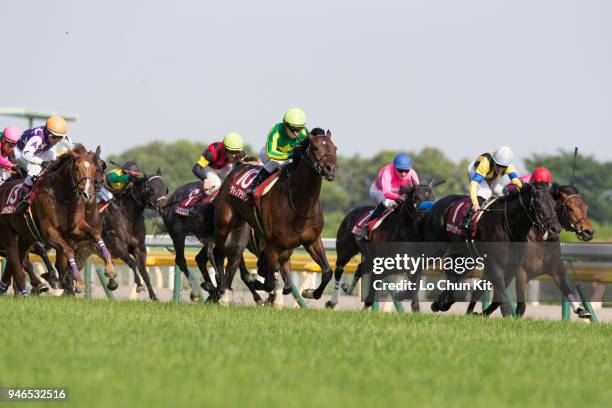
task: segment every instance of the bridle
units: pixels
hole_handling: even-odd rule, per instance
[[[94,192],[98,192],[100,188],[99,184],[94,178],[86,176],[79,179],[76,179],[74,175],[74,163],[79,158],[70,158],[63,163],[59,168],[52,172],[47,171],[46,173],[50,176],[55,176],[58,174],[68,165],[68,170],[71,187],[71,192],[77,196],[84,198],[85,189],[81,188],[81,184],[84,182],[90,181],[94,187]],[[56,190],[57,184],[53,183],[53,188],[56,198],[61,201],[65,203],[71,202],[70,201],[59,197]],[[97,168],[99,167],[92,161],[92,164]]]
[[[142,199],[138,199],[133,191],[136,189],[136,186],[130,189],[130,195],[135,202],[141,207],[152,209],[158,211],[162,209],[158,204],[161,200],[167,199],[167,196],[165,194],[159,197],[153,201],[149,197],[151,189],[150,183],[152,180],[159,179],[161,180],[162,177],[158,175],[154,175],[145,180],[144,184],[144,188],[142,190]]]
[[[577,234],[581,234],[584,230],[583,225],[584,221],[588,219],[588,216],[580,218],[576,221],[572,220],[572,218],[569,213],[570,206],[568,204],[569,200],[573,198],[581,198],[581,194],[572,194],[563,199],[560,205],[562,212],[561,211],[562,217],[567,219],[569,223],[569,227],[565,227],[569,231]]]
[[[318,161],[313,158],[311,152],[311,148],[312,144],[310,141],[303,154],[303,156],[306,160],[306,161],[311,167],[315,172],[318,175],[322,177],[324,176],[324,169],[320,163],[324,158],[328,156],[332,156],[332,152],[325,153]],[[312,136],[315,137],[328,137],[326,136]]]
[[[534,226],[542,231],[549,232],[552,219],[557,215],[554,213],[545,219],[541,219],[543,218],[535,208],[535,201],[534,194],[531,195],[528,206],[526,206],[521,193],[521,189],[515,194],[518,194],[521,207],[525,212],[531,223]],[[504,201],[504,228],[510,237],[512,241],[516,241],[514,236],[510,227],[510,222],[508,218],[508,212],[507,208],[508,200],[507,197]],[[487,209],[484,211],[494,211],[494,209]],[[532,212],[536,216],[532,217]]]

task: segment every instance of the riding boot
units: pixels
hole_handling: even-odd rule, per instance
[[[464,216],[461,221],[460,226],[460,228],[469,232],[468,230],[470,227],[471,221],[473,214],[473,207],[470,203],[470,205]]]
[[[248,194],[252,196],[259,185],[268,178],[271,174],[272,173],[268,172],[265,168],[262,168],[258,173],[252,182],[249,188],[248,193]]]
[[[18,204],[16,208],[16,212],[25,211],[29,206],[29,200],[30,194],[33,188],[34,187],[29,185],[25,183],[22,185],[21,192],[21,200]]]
[[[381,216],[386,209],[385,205],[383,203],[379,203],[374,210],[371,215],[367,219],[363,228],[363,237],[367,239],[370,233],[369,224],[370,221],[373,220],[378,217]]]

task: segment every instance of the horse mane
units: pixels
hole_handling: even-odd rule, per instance
[[[560,185],[554,182],[551,188],[551,192],[555,200],[559,198],[562,192],[563,193],[569,195],[581,194],[580,193],[578,189],[575,185]]]
[[[49,172],[56,172],[69,161],[74,160],[79,156],[91,153],[93,156],[94,152],[88,152],[86,148],[80,143],[75,145],[74,150],[67,152],[59,157],[49,165]]]
[[[297,166],[301,160],[304,153],[308,147],[310,143],[311,137],[316,137],[325,136],[325,131],[321,128],[317,127],[312,129],[309,133],[307,138],[299,145],[293,150],[292,162],[292,168],[297,167]]]

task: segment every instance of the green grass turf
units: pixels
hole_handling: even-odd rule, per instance
[[[612,324],[589,325],[563,322],[481,318],[477,317],[299,310],[276,311],[265,308],[229,307],[163,303],[92,301],[51,297],[20,299],[0,297],[0,315],[2,319],[0,357],[0,386],[69,386],[73,406],[342,406],[569,406],[610,406],[612,399],[612,360],[611,356]]]

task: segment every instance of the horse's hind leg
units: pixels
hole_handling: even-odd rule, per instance
[[[33,252],[41,257],[45,265],[47,272],[43,273],[41,277],[46,280],[53,289],[60,289],[61,287],[58,277],[58,274],[55,268],[50,261],[46,249],[39,243],[35,243],[32,247]]]
[[[145,282],[149,296],[151,300],[157,301],[158,299],[153,289],[149,275],[146,266],[147,251],[145,245],[141,245],[133,251],[133,256],[135,257],[140,274]]]
[[[263,299],[261,297],[257,292],[257,286],[263,291],[263,285],[257,280],[252,280],[250,277],[251,274],[246,266],[243,255],[241,259],[239,266],[242,281],[243,281],[251,293],[256,304],[260,305],[264,303]]]
[[[303,298],[319,299],[333,275],[332,271],[327,259],[321,237],[309,244],[305,245],[305,248],[314,261],[318,264],[322,272],[321,282],[318,288],[314,290],[310,289],[305,289],[302,294]]]
[[[12,274],[14,284],[19,292],[22,296],[27,296],[28,294],[25,283],[25,276],[23,272],[22,262],[25,257],[26,253],[19,245],[18,237],[16,235],[12,235],[3,240],[3,242],[6,254],[6,268],[2,278],[2,286],[0,289],[0,293],[4,293],[8,287],[8,285]],[[7,270],[11,272],[11,274],[7,274]]]
[[[34,272],[33,266],[27,255],[23,262],[23,266],[29,277],[32,290],[32,294],[38,294],[47,292],[50,288],[42,282]]]
[[[203,278],[203,281],[201,285],[201,288],[210,294],[210,300],[214,300],[216,296],[217,289],[213,283],[209,273],[208,272],[208,268],[209,254],[213,250],[209,247],[213,244],[209,244],[203,246],[196,256],[195,259]]]
[[[175,264],[184,274],[188,280],[191,287],[190,297],[193,302],[199,299],[200,292],[199,288],[191,277],[188,268],[186,259],[184,255],[185,243],[185,236],[177,237],[171,234],[171,237],[175,251]]]

